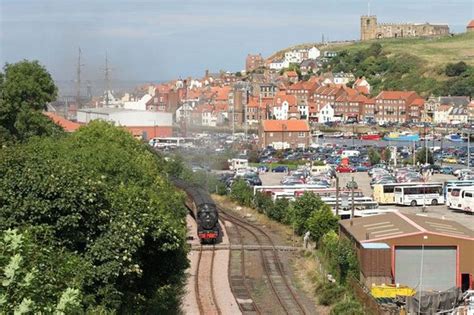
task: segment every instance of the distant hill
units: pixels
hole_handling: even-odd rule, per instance
[[[318,47],[321,51],[335,51],[348,50],[350,51],[368,48],[372,43],[376,42],[381,44],[385,52],[396,54],[397,53],[412,54],[428,62],[428,67],[433,68],[438,68],[438,66],[460,61],[463,61],[470,65],[474,65],[474,32],[469,33],[464,33],[448,37],[428,38],[420,38],[386,39],[366,41],[350,41],[332,42],[327,44],[317,43],[306,43],[286,48],[277,52],[268,58],[269,60],[283,56],[285,52],[294,49],[310,48],[314,46]]]

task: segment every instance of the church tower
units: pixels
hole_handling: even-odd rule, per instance
[[[368,16],[370,15],[364,15],[366,16],[361,16],[361,27],[360,25],[361,39],[362,41],[367,40],[374,39],[376,38],[377,22],[377,17],[374,15]]]

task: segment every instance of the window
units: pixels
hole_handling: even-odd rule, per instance
[[[291,137],[292,133],[290,132],[288,132],[288,136]]]
[[[270,132],[269,135],[271,137],[273,137],[273,132]]]
[[[305,137],[305,132],[299,132],[298,135],[298,137],[303,138],[301,137]]]

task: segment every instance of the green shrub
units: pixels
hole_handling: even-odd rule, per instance
[[[277,199],[274,204],[273,207],[270,208],[267,213],[268,217],[278,222],[285,223],[287,223],[288,211],[290,207],[290,202],[286,199],[282,198],[284,199]]]
[[[271,197],[266,194],[259,192],[258,191],[254,197],[254,205],[255,207],[259,213],[268,213],[274,205],[272,200]]]
[[[335,304],[333,308],[331,310],[330,315],[365,315],[366,313],[360,303],[353,299],[345,299]]]
[[[319,298],[319,303],[326,306],[331,305],[335,303],[344,295],[345,291],[344,287],[341,286],[335,283],[333,283],[327,282],[320,286],[318,294]]]
[[[231,192],[230,196],[232,200],[237,202],[241,205],[246,206],[252,206],[253,196],[253,192],[245,180],[241,179],[239,179],[233,183],[231,187]]]

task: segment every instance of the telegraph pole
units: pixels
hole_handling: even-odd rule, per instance
[[[78,49],[78,57],[77,68],[76,91],[76,102],[77,108],[81,108],[81,102],[80,98],[81,90],[81,66],[82,68],[83,64],[81,64],[81,56],[82,52],[80,46]]]

